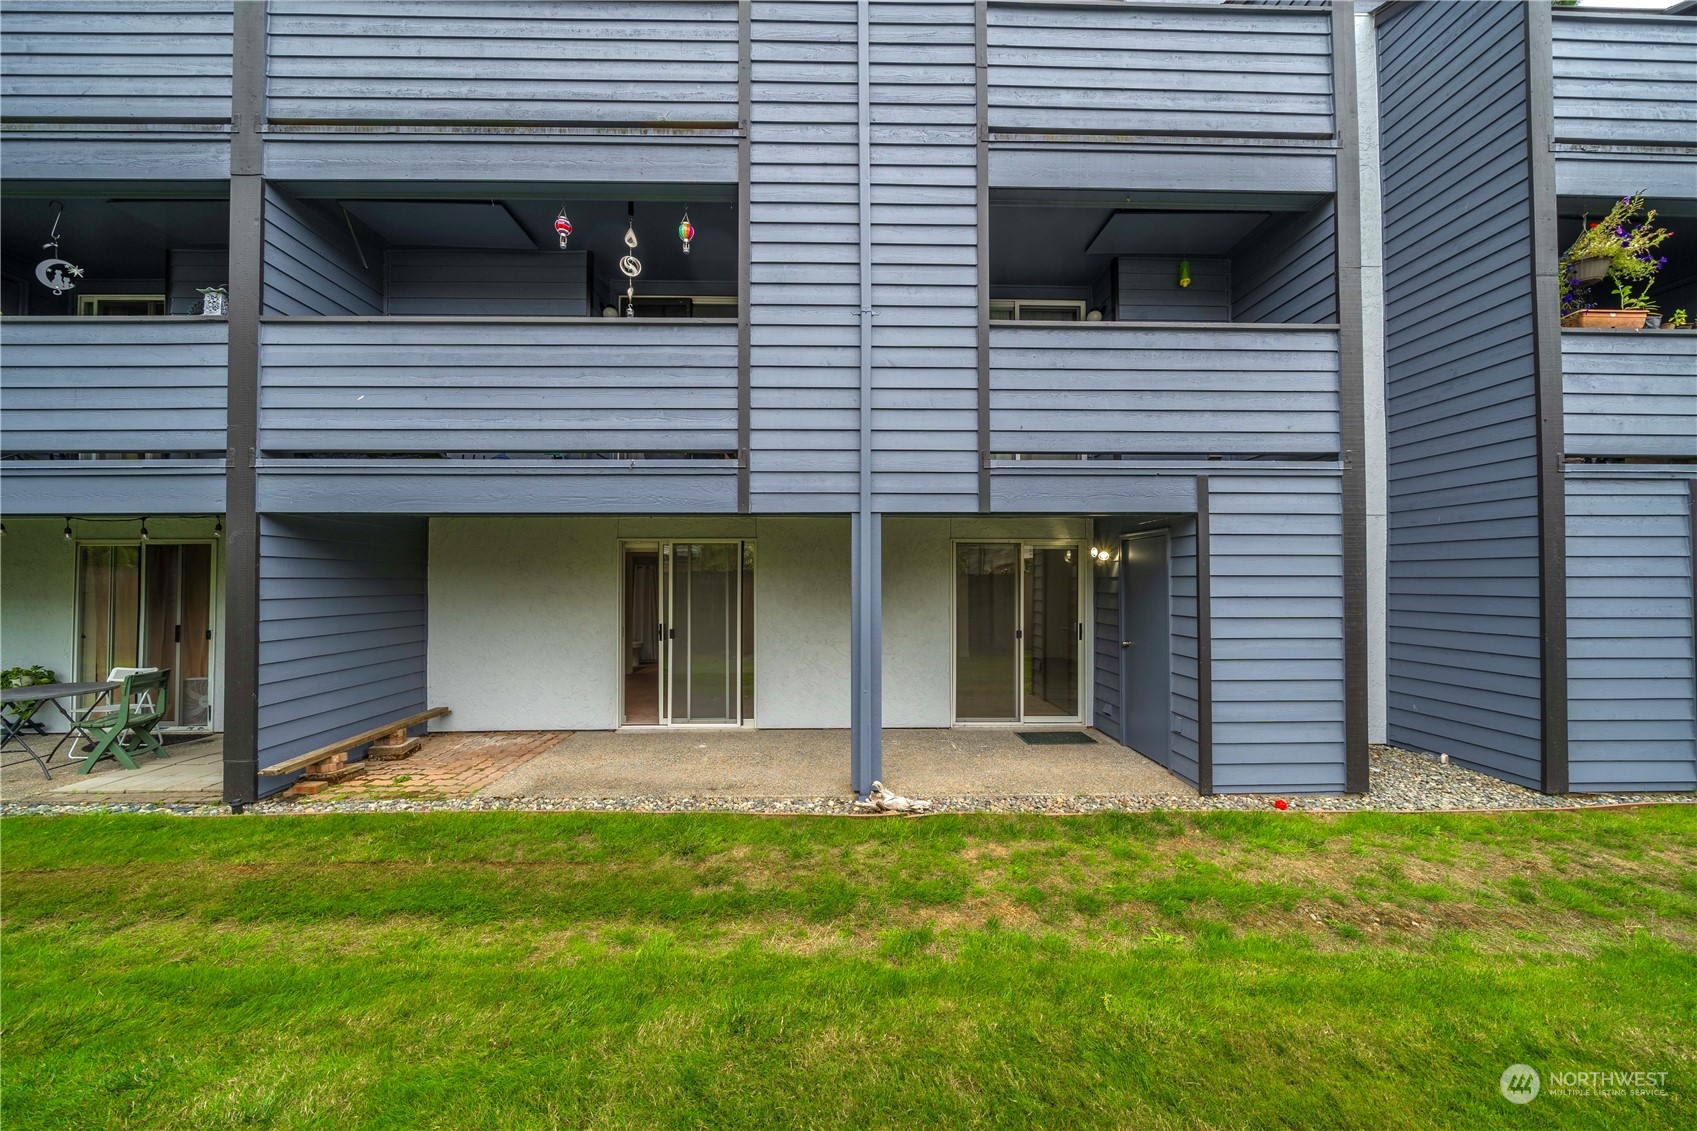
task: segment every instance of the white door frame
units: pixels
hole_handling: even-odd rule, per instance
[[[742,695],[744,647],[743,632],[743,592],[744,548],[755,546],[754,538],[698,537],[694,538],[620,539],[617,630],[619,641],[617,652],[619,665],[617,719],[619,728],[730,729],[753,724],[754,720],[742,716]],[[674,547],[681,545],[735,545],[738,549],[735,624],[735,669],[732,719],[720,722],[679,722],[672,719],[670,686],[674,665],[672,657],[674,592],[672,564]],[[625,721],[624,686],[624,655],[629,643],[624,639],[627,595],[625,587],[626,557],[630,551],[646,551],[652,549],[658,556],[656,608],[661,612],[663,635],[658,651],[658,722],[654,724],[630,724]]]

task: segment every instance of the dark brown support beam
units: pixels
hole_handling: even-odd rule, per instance
[[[234,10],[231,163],[229,214],[229,285],[225,505],[225,601],[223,797],[236,811],[257,799],[259,561],[256,481],[259,367],[259,321],[261,310],[264,193],[262,135],[265,94],[266,14],[263,3],[239,3]]]
[[[1363,297],[1359,144],[1354,7],[1348,0],[1334,0],[1332,7],[1332,49],[1337,140],[1335,216],[1336,220],[1336,283],[1340,343],[1340,417],[1342,469],[1345,770],[1345,792],[1359,794],[1369,792],[1369,708],[1366,495],[1366,435],[1364,410]]]
[[[1564,422],[1554,150],[1552,13],[1548,4],[1523,5],[1526,21],[1526,68],[1529,114],[1529,158],[1533,275],[1532,309],[1534,380],[1536,389],[1541,657],[1541,790],[1560,795],[1569,791],[1565,480],[1564,475]]]

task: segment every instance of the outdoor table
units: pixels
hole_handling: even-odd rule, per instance
[[[87,736],[81,725],[109,694],[123,686],[121,681],[94,681],[90,682],[41,684],[0,690],[0,703],[46,701],[66,719],[69,729],[45,756],[40,755],[16,732],[7,732],[5,743],[17,742],[41,768],[44,776],[51,780],[49,763],[67,741],[72,741],[74,750],[78,735]],[[95,701],[79,714],[73,709],[67,710],[60,700],[74,700],[86,695],[96,695]],[[1,751],[6,744],[0,744]]]

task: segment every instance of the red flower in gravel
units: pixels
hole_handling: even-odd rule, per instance
[[[1282,798],[1274,800],[1274,807],[1279,810],[1283,811],[1289,808],[1288,802]]]

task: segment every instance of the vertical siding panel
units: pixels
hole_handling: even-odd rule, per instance
[[[853,2],[754,2],[751,35],[750,493],[753,511],[846,511],[856,506],[859,429],[859,280],[857,12]]]
[[[1387,663],[1389,738],[1395,744],[1452,755],[1464,763],[1535,788],[1540,782],[1540,639],[1538,503],[1528,100],[1525,88],[1526,12],[1520,3],[1420,4],[1396,11],[1379,28],[1386,293],[1389,528]],[[1465,215],[1477,237],[1468,260],[1486,267],[1457,275],[1453,247],[1433,234]]]
[[[259,646],[260,686],[258,757],[260,769],[426,707],[426,634],[427,519],[420,518],[260,516]]]
[[[977,244],[975,14],[973,0],[874,0],[871,6],[871,101],[873,262],[874,506],[881,511],[968,512],[977,509]]]
[[[1566,481],[1569,650],[1570,784],[1575,791],[1697,789],[1697,645],[1693,635],[1693,537],[1688,476],[1638,478],[1628,472],[1587,474],[1574,471]]]
[[[1345,763],[1341,480],[1324,478],[1211,476],[1209,490],[1211,589],[1214,785],[1217,792],[1339,792],[1345,787]]]

